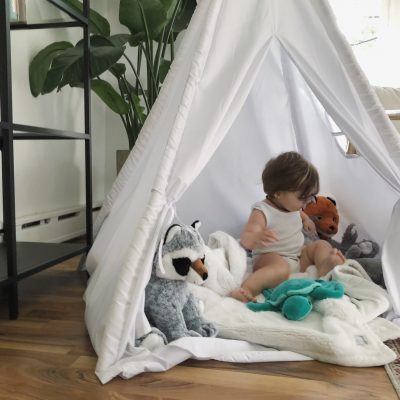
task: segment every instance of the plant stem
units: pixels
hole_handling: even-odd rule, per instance
[[[153,91],[153,98],[152,96],[153,101],[152,105],[153,105],[158,94],[158,89],[157,80],[155,72],[155,68],[153,44],[153,40],[150,39],[149,55],[151,61],[149,65],[150,69],[150,77],[153,79],[148,80],[148,83],[152,85]]]
[[[175,55],[174,46],[174,41],[173,37],[171,37],[170,50],[171,54],[170,52],[171,56],[171,60],[173,60]]]
[[[163,47],[162,56],[164,57],[167,45],[170,40],[174,41],[173,34],[173,25],[175,21],[177,14],[179,8],[181,3],[181,0],[178,0],[177,4],[176,5],[172,16],[169,25],[168,34],[167,34],[165,42],[163,43]],[[171,62],[173,59],[173,57],[171,57]],[[172,34],[172,39],[171,37]]]
[[[140,81],[138,74],[135,69],[132,63],[128,57],[124,54],[122,55],[125,57],[132,69],[136,78],[136,81],[138,85],[139,86],[143,96],[147,111],[147,114],[150,110],[150,107],[148,102],[147,102],[145,90],[143,88]]]
[[[143,51],[141,46],[138,46],[137,57],[137,66],[136,71],[137,69],[137,75],[140,76],[140,73],[142,61],[142,53]],[[138,86],[140,83],[139,79],[137,78],[136,77],[135,90],[137,96],[138,94]]]
[[[148,27],[147,20],[145,15],[144,10],[140,2],[138,0],[138,4],[140,8],[142,22],[145,29],[145,43],[144,52],[147,62],[147,79],[148,87],[147,87],[149,94],[149,104],[152,106],[158,93],[159,82],[157,80],[154,74],[153,49],[153,43]]]
[[[146,45],[143,49],[144,54],[147,62],[147,82],[148,98],[150,106],[154,105],[155,98],[154,94],[156,93],[154,90],[156,80],[152,66],[153,66],[153,62],[151,54],[151,48],[150,46],[149,48],[147,44]]]
[[[122,83],[124,84],[127,95],[130,98],[127,98],[129,104],[131,105],[135,102],[134,101],[131,95],[128,85],[127,86],[125,75],[118,80],[118,82],[119,88],[122,96],[124,97],[123,94],[124,92],[122,87]],[[130,116],[131,119],[134,120],[134,116],[132,112],[132,106],[130,106],[128,110],[128,112]],[[138,114],[137,116],[139,119],[140,114]]]
[[[161,48],[164,41],[165,30],[165,26],[164,26],[161,34],[160,41],[158,42],[156,54],[154,63],[154,67],[155,75],[158,82],[159,80],[159,70],[161,55]]]
[[[118,114],[120,117],[123,123],[125,129],[127,133],[128,131],[127,123],[123,117],[123,116],[122,114]],[[128,135],[128,139],[129,141],[129,137]]]

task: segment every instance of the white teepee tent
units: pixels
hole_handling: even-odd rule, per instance
[[[96,372],[103,383],[119,374],[129,377],[141,372],[164,370],[191,356],[236,361],[248,360],[250,350],[254,360],[305,358],[290,352],[262,352],[259,347],[245,342],[216,339],[189,338],[165,347],[155,356],[146,350],[133,347],[134,339],[150,329],[143,312],[144,290],[150,275],[152,259],[159,236],[176,214],[188,224],[195,219],[202,220],[204,237],[218,228],[236,236],[248,215],[250,205],[263,197],[260,173],[267,159],[283,151],[298,150],[316,165],[321,175],[321,193],[336,196],[343,219],[353,222],[382,244],[385,278],[396,311],[400,312],[400,269],[397,264],[400,259],[400,161],[400,137],[392,126],[353,57],[351,50],[337,28],[329,4],[322,0],[200,0],[158,99],[151,112],[136,145],[107,198],[96,222],[96,239],[86,261],[91,276],[85,296],[87,325],[93,345],[99,357]],[[342,130],[356,147],[361,157],[346,158],[332,134],[331,119]]]

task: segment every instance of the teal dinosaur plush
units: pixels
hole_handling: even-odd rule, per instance
[[[341,298],[344,293],[344,288],[342,284],[334,280],[330,281],[306,279],[291,279],[283,282],[275,288],[271,289],[264,289],[263,294],[266,302],[260,303],[251,302],[247,303],[247,307],[254,311],[281,311],[284,316],[290,320],[302,320],[309,314],[312,309],[314,300],[322,300],[328,298]]]

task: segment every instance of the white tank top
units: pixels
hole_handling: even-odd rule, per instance
[[[253,249],[252,254],[255,255],[272,252],[277,253],[282,256],[297,259],[300,255],[302,249],[304,245],[304,236],[302,232],[302,228],[303,226],[301,216],[299,211],[289,212],[282,211],[273,207],[264,201],[261,201],[254,204],[251,208],[261,210],[265,216],[267,223],[266,228],[275,231],[278,237],[278,241],[263,248],[259,248]]]

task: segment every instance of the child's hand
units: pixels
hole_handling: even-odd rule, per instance
[[[317,232],[315,224],[310,218],[307,218],[303,220],[303,228],[306,232],[315,233]]]
[[[275,231],[267,229],[263,229],[263,230],[257,233],[255,238],[256,246],[258,247],[262,246],[263,247],[267,246],[272,243],[278,241],[278,237]]]

